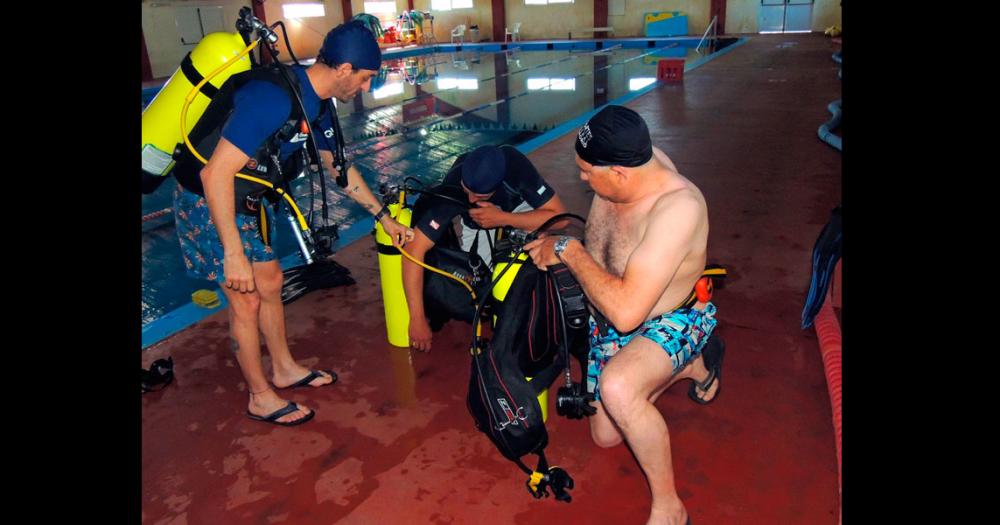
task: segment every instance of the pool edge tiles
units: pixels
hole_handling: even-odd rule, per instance
[[[219,311],[227,305],[225,298],[220,293],[221,305],[211,310],[189,303],[165,314],[142,327],[142,350],[150,347]],[[606,106],[612,104],[623,105],[659,87],[662,83],[658,81],[640,89],[608,102],[533,138],[515,147],[526,155],[531,152],[577,128]],[[367,217],[346,228],[340,237],[338,244],[342,249],[369,234],[374,226],[373,218]],[[685,72],[690,71],[746,43],[749,37],[740,37],[723,49],[685,65]],[[299,253],[294,253],[279,260],[284,269],[304,262]],[[690,37],[683,38],[674,37],[656,40],[694,40]],[[633,39],[643,42],[651,39]],[[446,45],[436,45],[435,47],[450,47]],[[466,44],[468,46],[485,44]]]

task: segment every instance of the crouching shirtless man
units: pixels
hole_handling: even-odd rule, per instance
[[[672,467],[669,435],[665,419],[653,404],[660,394],[679,379],[692,379],[691,397],[704,404],[718,395],[721,355],[703,355],[704,346],[716,325],[716,307],[709,301],[682,307],[705,268],[709,224],[705,200],[696,185],[681,175],[663,152],[652,147],[647,125],[637,113],[625,107],[610,105],[593,117],[580,131],[575,145],[580,176],[595,192],[588,218],[584,243],[570,237],[545,237],[525,246],[539,269],[563,262],[581,284],[592,306],[588,390],[594,394],[596,413],[590,419],[592,438],[599,447],[611,447],[627,441],[647,478],[653,499],[648,524],[680,525],[691,522],[676,490]]]

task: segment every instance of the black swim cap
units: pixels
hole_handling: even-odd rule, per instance
[[[355,20],[338,26],[329,31],[325,37],[318,56],[325,64],[333,66],[348,63],[352,65],[354,69],[361,69],[377,71],[381,68],[381,51],[373,34],[366,28],[362,22]]]
[[[497,146],[484,145],[470,152],[464,160],[462,167],[462,181],[466,188],[473,193],[480,194],[487,194],[493,192],[502,183],[506,176],[506,160],[504,155]]]
[[[615,165],[627,167],[641,166],[650,160],[653,154],[650,135],[646,124],[640,115],[634,111],[623,106],[609,105],[596,114],[579,130],[575,145],[576,152],[582,160],[595,166],[608,166]]]

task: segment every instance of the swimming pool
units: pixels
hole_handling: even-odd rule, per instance
[[[699,38],[648,38],[491,44],[441,45],[384,52],[383,68],[372,84],[372,90],[337,108],[347,142],[346,151],[374,191],[383,183],[399,183],[408,175],[430,184],[440,180],[458,155],[484,144],[515,144],[524,154],[576,128],[597,109],[609,103],[622,103],[655,87],[657,63],[662,58],[684,58],[687,72],[744,41],[740,39],[720,39],[717,44],[695,51]],[[189,278],[185,274],[171,214],[173,178],[152,194],[143,196],[142,344],[144,348],[218,310],[198,307],[191,303],[191,294],[198,289],[218,289],[213,283]],[[373,226],[371,216],[333,187],[327,184],[330,221],[339,225],[341,247],[368,234]],[[287,223],[280,220],[274,246],[285,268],[303,263]],[[301,177],[292,184],[292,192],[303,212],[320,219],[320,199],[309,200],[310,180]],[[143,91],[144,106],[155,94],[156,88]]]

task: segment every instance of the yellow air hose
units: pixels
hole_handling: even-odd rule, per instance
[[[426,269],[452,279],[460,283],[468,290],[472,297],[473,302],[475,303],[477,299],[476,295],[472,287],[465,281],[449,273],[421,262],[412,256],[401,247],[398,248],[401,254],[414,263]],[[477,336],[482,336],[480,319],[476,319],[475,327]]]

